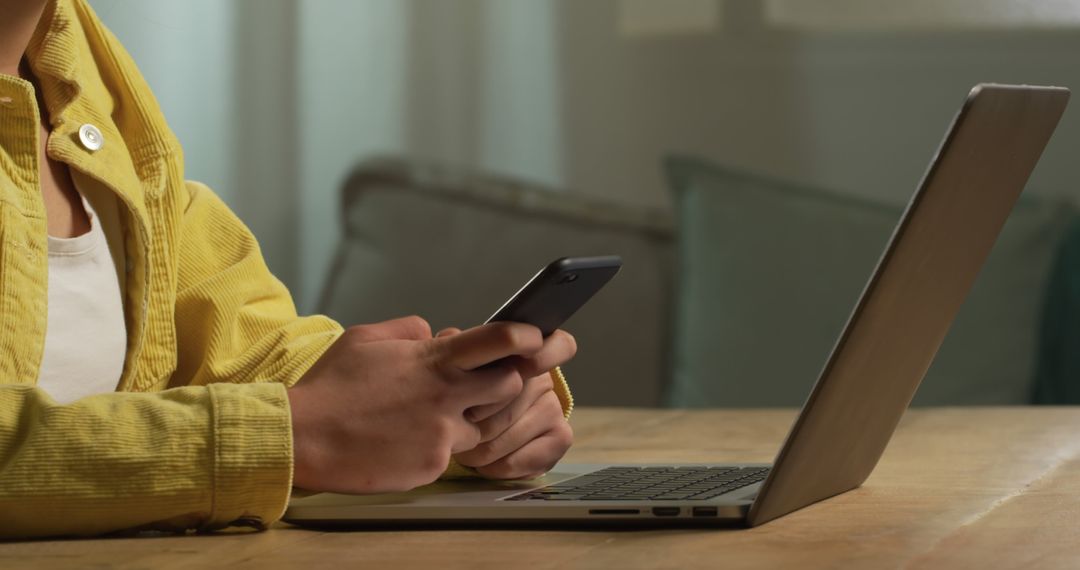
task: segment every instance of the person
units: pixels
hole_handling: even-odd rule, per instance
[[[282,515],[292,488],[355,493],[401,491],[465,472],[492,478],[527,478],[546,472],[569,449],[571,396],[558,368],[577,351],[573,338],[562,330],[544,339],[535,327],[518,323],[494,323],[465,330],[451,329],[435,335],[419,316],[346,328],[323,316],[298,317],[287,290],[268,272],[252,234],[206,186],[184,181],[182,152],[133,61],[84,0],[0,0],[0,538],[94,534],[136,529],[205,530],[237,525],[264,528]]]

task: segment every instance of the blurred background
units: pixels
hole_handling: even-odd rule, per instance
[[[91,0],[94,9],[133,54],[185,149],[187,177],[209,183],[257,235],[270,267],[291,289],[301,312],[325,311],[348,324],[416,312],[442,326],[479,323],[540,266],[560,255],[623,253],[625,272],[572,322],[582,353],[567,369],[580,402],[619,405],[798,405],[806,396],[895,222],[968,90],[979,81],[1080,86],[1080,1],[966,0],[590,0]],[[1068,109],[1001,240],[915,402],[923,404],[1077,403],[1080,368],[1073,269],[1074,203],[1080,196],[1080,110]]]

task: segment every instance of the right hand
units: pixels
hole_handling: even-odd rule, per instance
[[[401,492],[434,481],[444,472],[452,454],[472,449],[481,441],[480,428],[465,418],[464,411],[475,406],[504,406],[518,396],[524,383],[518,369],[500,360],[510,356],[531,357],[544,346],[542,335],[536,327],[518,323],[492,323],[448,337],[432,338],[429,325],[417,316],[349,328],[288,392],[292,414],[294,445],[294,485],[308,490],[353,493]]]

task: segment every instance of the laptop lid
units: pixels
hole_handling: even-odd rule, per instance
[[[405,493],[359,496],[324,494],[292,500],[284,520],[308,525],[423,524],[435,523],[476,525],[483,521],[517,524],[581,521],[611,525],[646,520],[675,524],[688,521],[705,525],[741,519],[754,526],[860,485],[874,468],[1053,131],[1069,97],[1067,89],[1021,86],[981,85],[974,88],[953,123],[897,227],[803,409],[756,498],[721,499],[689,506],[721,505],[713,517],[695,517],[687,507],[679,516],[660,517],[654,510],[671,507],[662,503],[621,507],[618,500],[603,503],[506,501],[508,496],[598,470],[605,465],[561,465],[542,482],[491,482],[481,485],[444,482]]]
[[[1066,88],[985,84],[974,87],[952,124],[890,240],[811,393],[748,514],[748,524],[757,525],[861,485],[873,470],[926,372],[1065,109],[1070,94]]]

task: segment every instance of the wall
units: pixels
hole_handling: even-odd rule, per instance
[[[564,131],[565,183],[588,193],[644,204],[666,204],[668,200],[657,166],[659,158],[674,151],[695,153],[740,167],[893,202],[905,202],[969,87],[980,81],[1043,83],[1080,87],[1080,69],[1073,54],[1080,53],[1080,32],[1065,30],[926,32],[805,32],[771,29],[762,19],[760,2],[726,2],[722,29],[717,32],[628,39],[617,31],[618,1],[601,0],[585,3],[563,0],[559,2]],[[1080,146],[1080,111],[1070,108],[1030,185],[1035,192],[1080,196],[1072,157]]]
[[[357,159],[374,154],[403,153],[406,147],[407,88],[406,77],[410,46],[407,42],[407,4],[394,0],[322,0],[299,3],[298,94],[299,177],[296,191],[300,198],[300,272],[294,290],[301,308],[312,311],[324,280],[339,233],[338,189]]]
[[[338,234],[337,190],[350,167],[365,156],[395,152],[498,171],[616,201],[665,206],[669,200],[658,164],[671,152],[695,153],[739,167],[892,202],[905,201],[967,90],[978,81],[1046,83],[1078,87],[1080,71],[1072,56],[1080,51],[1080,33],[1068,27],[1006,31],[983,27],[960,30],[909,28],[860,33],[857,26],[772,27],[757,0],[726,0],[715,23],[657,35],[627,35],[618,25],[626,5],[617,0],[461,0],[434,2],[419,0],[250,0],[240,1],[91,0],[141,65],[186,150],[189,176],[211,183],[253,228],[274,271],[292,288],[304,310],[313,309]],[[1033,192],[1080,197],[1072,158],[1080,144],[1080,111],[1069,109],[1030,185]],[[700,9],[705,0],[683,3]]]

